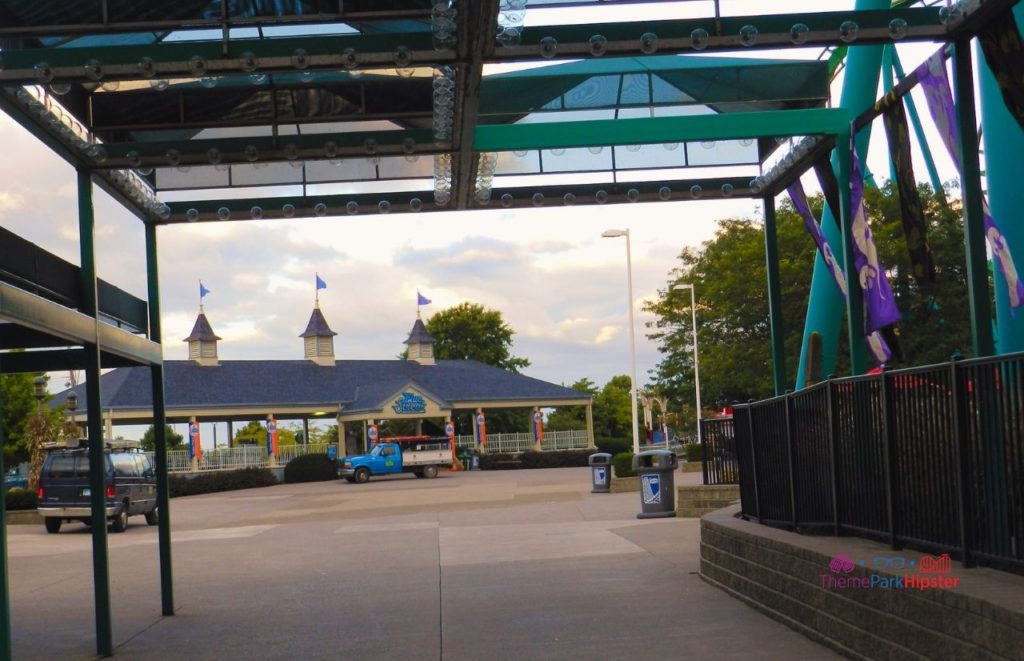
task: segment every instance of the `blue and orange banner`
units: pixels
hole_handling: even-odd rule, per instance
[[[272,417],[267,419],[266,428],[267,440],[266,442],[268,455],[277,456],[278,452],[278,434],[276,420]]]
[[[378,425],[371,423],[368,427],[367,432],[367,436],[370,447],[371,447],[377,443],[379,439],[379,432]]]
[[[476,420],[477,437],[479,445],[482,447],[486,447],[487,442],[486,421],[485,415],[482,409],[478,409],[475,420]]]
[[[189,425],[189,457],[199,462],[202,458],[202,454],[199,423],[193,420]]]
[[[447,419],[445,425],[445,433],[448,438],[452,457],[452,470],[456,471],[460,470],[460,464],[456,454],[456,447],[455,428],[451,419]]]
[[[543,442],[543,416],[539,409],[535,409],[533,420],[533,434],[535,443],[539,444]]]

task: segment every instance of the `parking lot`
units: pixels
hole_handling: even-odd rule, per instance
[[[341,481],[292,485],[171,500],[176,616],[161,618],[156,533],[139,517],[132,518],[127,532],[109,537],[115,654],[129,659],[286,658],[446,659],[685,658],[834,658],[830,652],[702,582],[698,576],[699,521],[692,519],[637,520],[638,494],[591,494],[588,468],[444,474],[431,481],[402,477],[356,485]],[[41,525],[8,527],[14,658],[92,658],[95,651],[90,535],[84,526],[69,523],[59,535],[47,535]]]

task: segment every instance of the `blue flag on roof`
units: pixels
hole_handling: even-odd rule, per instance
[[[200,299],[204,298],[204,297],[210,293],[210,290],[205,287],[201,281],[200,280],[199,287],[199,291]]]
[[[316,285],[316,290],[324,289],[328,288],[324,280],[320,278],[318,274],[315,275]]]
[[[426,305],[431,304],[431,300],[425,297],[417,291],[417,305]]]

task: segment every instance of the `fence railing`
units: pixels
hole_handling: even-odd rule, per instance
[[[701,430],[703,485],[739,484],[739,472],[737,460],[734,424],[733,418],[700,419],[699,423]]]
[[[204,451],[197,467],[199,471],[229,470],[245,468],[264,468],[270,466],[270,458],[264,446],[241,446],[232,448],[220,448]],[[337,443],[330,444],[300,444],[279,446],[276,464],[282,466],[299,456],[310,454],[327,454],[330,447],[337,448]],[[187,450],[167,451],[168,473],[193,472],[192,461]]]
[[[491,452],[508,453],[521,452],[535,449],[535,444],[532,433],[528,432],[521,433],[509,433],[487,434],[487,440],[486,451]],[[583,449],[588,447],[588,438],[586,430],[568,430],[564,431],[545,431],[541,448],[545,451]],[[470,435],[461,435],[456,437],[457,449],[474,448],[474,437]]]
[[[880,539],[897,549],[908,545],[932,553],[950,553],[968,566],[979,561],[992,565],[1024,567],[1024,353],[831,380],[793,394],[734,407],[735,456],[739,468],[742,512],[763,523],[805,531],[821,531]]]

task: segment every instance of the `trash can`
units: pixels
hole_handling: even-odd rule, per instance
[[[592,479],[593,487],[591,493],[610,493],[611,475],[611,463],[612,455],[607,453],[596,453],[588,456],[588,462],[592,469]]]
[[[471,470],[480,470],[480,453],[478,449],[473,449],[470,453]]]
[[[458,453],[458,457],[463,466],[464,470],[468,471],[472,469],[472,454],[471,450],[467,449],[463,449]]]
[[[633,459],[633,468],[640,478],[642,511],[636,518],[667,518],[676,516],[675,507],[674,471],[678,466],[677,456],[673,452],[665,450],[648,450],[635,455]]]

